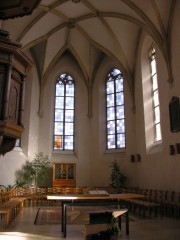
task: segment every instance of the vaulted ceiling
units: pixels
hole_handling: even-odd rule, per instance
[[[17,41],[22,43],[22,49],[25,51],[30,50],[37,68],[41,85],[47,78],[52,68],[62,56],[66,55],[73,56],[73,60],[80,68],[84,76],[87,86],[93,84],[91,80],[95,74],[103,58],[107,56],[117,62],[122,68],[127,75],[132,87],[133,85],[135,71],[136,57],[141,37],[144,31],[152,37],[161,50],[168,66],[168,58],[170,54],[170,50],[169,46],[174,13],[176,4],[176,0],[82,0],[75,2],[72,0],[42,0],[38,6],[31,15],[3,21],[1,23],[1,28],[8,30],[13,41]]]

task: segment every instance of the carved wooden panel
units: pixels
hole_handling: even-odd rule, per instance
[[[3,95],[4,86],[5,72],[4,73],[5,70],[3,65],[0,65],[0,119],[2,119],[2,109]]]
[[[20,83],[14,79],[11,79],[11,83],[10,92],[9,101],[8,116],[9,120],[10,120],[18,124],[19,103],[20,89]]]
[[[13,42],[9,39],[9,33],[0,29],[0,155],[12,150],[15,145],[16,139],[19,139],[24,128],[22,123],[24,108],[24,99],[25,81],[25,77],[28,71],[32,66],[32,62],[20,49],[20,44]]]
[[[53,187],[75,187],[76,185],[76,164],[74,163],[53,163]]]

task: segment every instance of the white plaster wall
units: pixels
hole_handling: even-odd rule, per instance
[[[136,136],[134,120],[135,115],[132,108],[133,106],[133,99],[130,93],[130,89],[127,81],[125,78],[125,105],[126,119],[127,147],[125,152],[107,153],[105,147],[105,143],[106,139],[105,134],[106,130],[105,119],[106,113],[104,92],[105,94],[105,80],[109,71],[114,67],[119,67],[107,57],[100,66],[95,77],[92,94],[92,117],[88,117],[88,101],[87,88],[84,80],[76,64],[68,57],[64,57],[53,69],[47,80],[44,90],[43,95],[42,117],[40,119],[39,146],[39,151],[41,151],[48,155],[52,162],[75,162],[77,166],[76,171],[77,186],[108,186],[110,183],[110,165],[115,158],[119,163],[122,171],[127,177],[127,183],[132,184],[134,181],[131,172],[137,167],[130,162],[130,154],[137,154],[136,147]],[[53,142],[54,101],[54,85],[58,75],[64,72],[68,72],[74,78],[76,86],[75,107],[75,150],[74,154],[66,154],[53,152],[52,148]],[[90,114],[91,112],[91,103],[90,105]]]
[[[5,156],[1,156],[0,159],[0,184],[6,186],[6,187],[15,185],[15,175],[16,171],[20,169],[22,165],[23,164],[24,164],[27,159],[27,156],[20,150],[21,151],[15,150],[5,154]]]
[[[144,127],[145,129],[145,122],[142,89],[142,77],[146,77],[146,74],[142,75],[144,68],[144,61],[142,61],[152,42],[153,39],[147,38],[146,34],[143,35],[140,44],[140,50],[137,58],[136,81],[136,122],[137,144],[137,150],[141,153],[142,159],[140,163],[136,163],[137,167],[137,172],[133,174],[135,181],[137,186],[148,188],[172,190],[179,191],[180,187],[179,177],[180,161],[180,154],[170,155],[169,152],[169,145],[174,145],[180,142],[180,132],[174,133],[170,132],[169,109],[169,103],[173,95],[180,98],[180,74],[179,70],[180,62],[180,56],[176,53],[180,52],[180,32],[178,27],[178,23],[180,20],[178,13],[180,9],[180,4],[178,1],[175,11],[176,13],[173,22],[171,44],[172,56],[173,84],[168,83],[169,77],[165,60],[156,43],[155,44],[157,52],[157,65],[159,89],[160,104],[162,125],[162,142],[161,146],[149,151],[147,151],[145,143],[146,141]],[[136,174],[137,178],[135,178]]]
[[[136,149],[135,138],[136,134],[135,131],[133,107],[133,99],[130,93],[130,89],[127,81],[124,75],[124,79],[125,103],[126,127],[126,150],[123,152],[114,152],[106,151],[106,115],[105,92],[105,81],[109,72],[113,67],[117,67],[122,71],[120,66],[113,62],[109,58],[105,58],[102,64],[100,65],[95,78],[93,89],[93,107],[92,126],[91,124],[92,132],[92,153],[93,155],[91,161],[91,178],[92,186],[110,186],[111,162],[116,159],[120,166],[120,170],[127,176],[127,185],[130,180],[131,171],[130,166],[131,166],[130,159],[130,155],[136,153]]]
[[[39,109],[39,86],[37,74],[35,67],[34,65],[32,69],[29,73],[26,80],[25,102],[24,125],[25,129],[22,135],[21,148],[23,152],[28,158],[30,160],[32,160],[35,155],[38,151],[39,131],[39,117],[38,113]]]
[[[43,114],[40,120],[39,151],[42,151],[49,156],[51,162],[75,162],[77,166],[76,172],[77,178],[76,186],[90,186],[90,173],[89,169],[91,156],[91,136],[90,134],[91,130],[89,127],[90,120],[87,115],[88,115],[88,105],[87,88],[81,73],[78,67],[68,57],[64,57],[66,58],[61,59],[59,63],[54,67],[46,83],[43,95]],[[55,82],[58,76],[64,72],[68,72],[75,80],[75,150],[73,154],[58,152],[60,153],[53,152],[53,139],[54,105],[54,100]]]
[[[25,113],[26,119],[27,127],[24,132],[25,135],[27,129],[28,133],[25,140],[22,142],[23,146],[22,147],[24,152],[25,145],[28,146],[26,147],[27,153],[29,160],[32,160],[35,156],[35,154],[39,152],[39,144],[38,146],[39,140],[39,120],[40,118],[38,113],[39,111],[39,94],[40,96],[39,89],[39,82],[37,74],[35,67],[34,67],[32,71],[33,71],[32,77],[29,82],[31,82],[31,88],[30,85],[27,89],[27,94],[26,103],[27,103],[26,107],[27,107],[29,103],[29,107],[27,110],[27,116]]]

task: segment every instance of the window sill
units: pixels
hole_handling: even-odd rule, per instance
[[[20,147],[14,147],[13,151],[22,152],[22,148]]]
[[[125,150],[127,149],[123,148],[121,149],[107,149],[105,150],[105,154],[118,153],[125,153]]]
[[[75,155],[75,154],[74,150],[53,150],[53,154],[58,154],[71,155]]]
[[[162,150],[162,141],[160,141],[155,143],[154,143],[149,150],[149,154],[158,153],[156,152],[161,152]]]

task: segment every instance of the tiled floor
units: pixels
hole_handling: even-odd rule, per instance
[[[34,239],[53,240],[57,239],[61,240],[65,238],[62,237],[61,229],[59,225],[34,225],[34,222],[38,207],[25,207],[20,213],[15,220],[9,227],[4,229],[0,229],[0,239],[5,240],[36,240]],[[122,233],[121,240],[167,240],[180,240],[180,220],[177,220],[169,218],[162,218],[142,219],[136,216],[131,217],[135,220],[130,222],[130,232],[129,236],[126,236],[124,223],[122,223]],[[66,240],[85,240],[84,227],[83,225],[67,225],[67,235]]]

